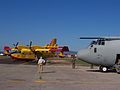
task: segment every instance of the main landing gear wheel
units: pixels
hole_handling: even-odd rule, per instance
[[[104,66],[100,66],[99,70],[100,68],[100,71],[105,72],[109,71],[108,70],[108,68]]]

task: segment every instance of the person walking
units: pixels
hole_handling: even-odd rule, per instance
[[[72,55],[72,68],[75,69],[75,62],[76,60],[75,55]]]
[[[45,61],[41,56],[39,60],[38,58],[38,71],[40,74],[43,70],[43,66],[46,61]]]

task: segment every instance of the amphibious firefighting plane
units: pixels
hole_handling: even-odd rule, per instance
[[[59,56],[60,57],[64,57],[64,52],[69,51],[69,50],[68,46],[58,46],[57,41],[56,37],[55,39],[54,37],[51,42],[49,42],[51,43],[44,46],[34,45],[32,45],[32,41],[30,41],[30,44],[26,46],[22,45],[19,45],[18,41],[17,44],[14,44],[14,48],[11,48],[12,53],[11,51],[10,56],[10,57],[15,60],[24,60],[28,61],[35,60],[36,56],[39,58],[42,56],[42,57],[46,58],[50,57],[54,57]],[[58,52],[58,54],[55,53]]]
[[[109,69],[115,69],[119,74],[120,72],[120,37],[80,37],[80,39],[95,39],[95,40],[91,42],[91,43],[88,47],[88,48],[78,51],[77,56],[77,58],[86,62],[97,65],[101,66],[99,68],[99,69],[104,72],[105,72]]]

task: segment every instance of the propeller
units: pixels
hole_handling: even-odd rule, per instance
[[[31,47],[32,45],[32,41],[30,41],[29,47],[31,50],[32,51]]]
[[[30,46],[29,44],[30,48],[32,45],[32,41],[30,41]]]
[[[19,43],[18,41],[15,45],[14,43],[13,46],[15,46],[16,50]]]

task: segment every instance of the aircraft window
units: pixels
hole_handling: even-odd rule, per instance
[[[93,45],[90,46],[93,47]]]
[[[105,42],[103,40],[101,44],[104,45],[105,45]]]
[[[92,46],[97,44],[97,42],[96,41],[92,41],[90,44],[90,47],[94,47]]]
[[[101,45],[101,41],[100,42],[99,40],[98,45]]]
[[[96,44],[101,45],[105,45],[105,41],[101,40],[96,41],[99,42]]]
[[[97,48],[94,48],[94,53],[98,52],[97,51]]]
[[[92,41],[91,44],[91,45],[95,44],[96,46],[97,42],[96,41]]]

